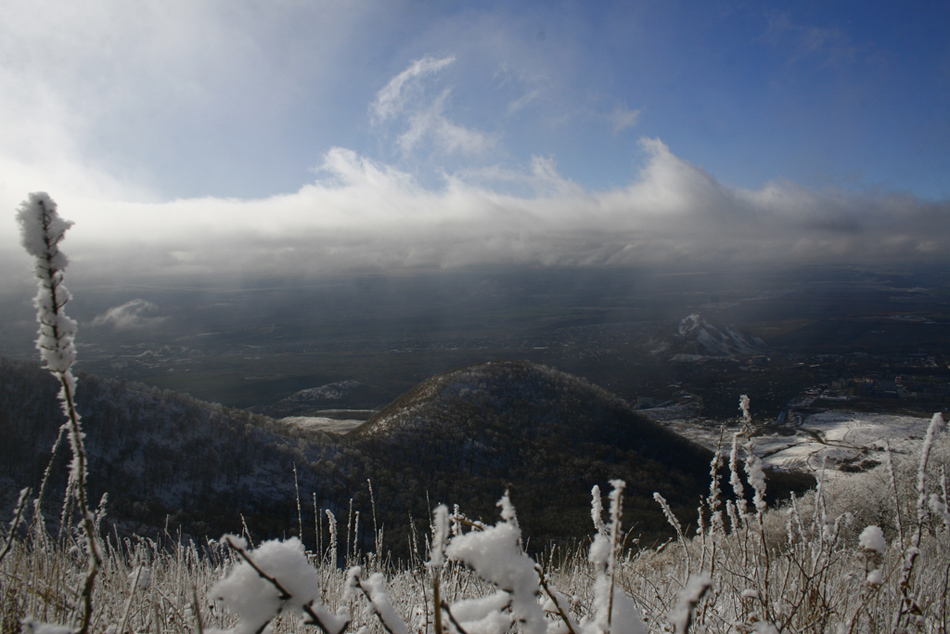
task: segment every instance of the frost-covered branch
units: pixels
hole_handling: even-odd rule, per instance
[[[366,581],[362,577],[362,567],[354,566],[347,573],[347,595],[351,594],[354,589],[358,588],[367,600],[371,611],[377,616],[381,624],[388,634],[408,634],[408,629],[406,623],[396,612],[386,588],[386,583],[383,574],[378,572],[373,574]],[[343,599],[348,601],[351,597],[345,595]]]
[[[704,595],[712,587],[712,581],[710,577],[704,574],[690,577],[685,587],[679,595],[677,606],[670,616],[670,622],[674,627],[676,634],[686,634],[692,622],[694,611]]]
[[[73,457],[69,476],[70,488],[78,504],[85,537],[85,544],[89,565],[81,593],[83,600],[83,613],[79,634],[88,633],[92,616],[92,594],[101,559],[95,533],[95,520],[88,506],[86,486],[86,458],[80,419],[74,400],[76,381],[71,372],[71,367],[75,361],[75,344],[76,322],[64,314],[64,308],[71,297],[63,282],[68,259],[58,248],[73,223],[60,217],[55,203],[45,192],[31,193],[18,209],[17,220],[20,226],[21,244],[35,259],[34,271],[38,282],[38,290],[33,302],[37,311],[36,318],[39,325],[36,346],[46,367],[61,384],[59,396],[67,422]]]
[[[17,215],[21,236],[21,243],[28,253],[35,258],[34,272],[38,281],[38,292],[34,299],[39,329],[36,345],[46,366],[52,373],[66,374],[75,360],[74,336],[76,331],[76,322],[65,315],[63,309],[71,297],[63,282],[68,259],[59,249],[59,243],[64,239],[66,231],[74,224],[59,217],[56,204],[46,193],[31,193],[28,200],[21,203]]]
[[[16,530],[21,520],[31,489],[28,487],[21,490],[13,519],[10,524],[9,533],[3,548],[0,552],[0,561],[1,563],[11,549],[15,535]]]
[[[431,571],[433,587],[433,606],[435,634],[443,634],[442,618],[441,614],[443,607],[440,585],[441,571],[444,561],[444,551],[449,531],[448,510],[446,506],[440,505],[434,512],[432,528],[432,543],[430,551],[430,559],[427,565]]]
[[[621,480],[611,480],[612,490],[610,497],[610,516],[611,520],[609,530],[601,518],[602,506],[600,499],[600,489],[595,485],[592,490],[592,517],[597,533],[591,546],[588,557],[589,562],[595,566],[596,574],[594,584],[594,591],[592,615],[582,622],[583,634],[646,634],[639,609],[616,582],[616,571],[617,545],[621,530],[622,492],[627,484]]]

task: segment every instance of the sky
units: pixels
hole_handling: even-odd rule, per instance
[[[0,208],[9,210],[0,221],[0,286],[28,271],[13,215],[30,191],[48,191],[74,226],[63,245],[79,276],[248,276],[497,264],[600,266],[658,264],[944,261],[950,216],[950,5],[944,2],[564,1],[453,2],[449,0],[0,0]]]

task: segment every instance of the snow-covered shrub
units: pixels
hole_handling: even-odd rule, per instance
[[[277,616],[286,612],[296,612],[310,617],[308,623],[318,626],[326,634],[341,634],[350,620],[344,615],[331,614],[320,602],[320,579],[316,569],[310,565],[303,546],[297,537],[282,541],[274,540],[263,543],[255,550],[249,552],[246,540],[229,534],[221,540],[241,558],[240,563],[231,570],[227,577],[215,584],[208,593],[211,598],[238,616],[240,622],[227,632],[234,634],[253,634],[261,631]],[[223,630],[211,630],[210,634],[223,633]]]

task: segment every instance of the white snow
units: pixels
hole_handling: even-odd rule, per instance
[[[860,412],[848,410],[828,410],[806,416],[799,426],[791,427],[780,425],[766,426],[759,429],[755,441],[756,452],[766,466],[783,469],[792,469],[818,472],[827,467],[828,477],[840,473],[837,468],[845,463],[867,460],[883,463],[887,444],[895,454],[917,454],[931,422],[931,418],[899,414]],[[720,427],[691,417],[671,418],[669,410],[664,408],[655,417],[650,409],[640,412],[711,450],[715,450],[720,438]]]
[[[365,420],[353,419],[337,419],[329,417],[324,417],[292,416],[279,419],[277,422],[290,426],[309,431],[320,431],[343,434],[366,422]]]
[[[72,297],[63,284],[63,274],[69,262],[58,246],[73,223],[62,219],[58,214],[56,204],[45,192],[29,194],[29,200],[21,203],[17,215],[21,236],[21,244],[34,259],[38,290],[33,302],[37,312],[36,319],[40,326],[36,346],[47,369],[59,375],[67,374],[75,360],[74,336],[77,328],[76,322],[65,315],[62,309]]]
[[[876,552],[885,555],[887,548],[887,544],[882,529],[874,525],[870,525],[863,530],[859,537],[859,546],[863,549]]]
[[[502,633],[509,630],[513,619],[521,624],[520,631],[526,634],[546,634],[546,624],[543,611],[538,599],[540,592],[539,578],[533,560],[525,554],[521,546],[521,533],[514,516],[514,510],[506,493],[500,502],[503,520],[496,525],[453,537],[444,554],[451,559],[465,563],[473,568],[478,575],[496,586],[498,595],[504,595],[512,610],[504,628],[493,629],[503,624],[501,620],[489,614],[480,615],[479,623],[461,623],[468,632],[472,626],[478,625],[479,631]],[[490,618],[491,624],[481,622],[486,618]],[[501,601],[501,596],[488,602]]]
[[[295,537],[283,541],[277,540],[266,541],[247,555],[263,572],[279,579],[280,584],[286,589],[291,597],[281,597],[274,585],[258,574],[251,565],[243,561],[233,568],[226,578],[215,584],[208,593],[212,600],[221,602],[241,619],[238,625],[227,631],[233,634],[250,634],[258,632],[279,613],[286,610],[301,610],[304,605],[318,606],[320,597],[319,572],[309,564],[302,543]],[[225,536],[222,541],[229,540],[237,547],[246,552],[247,546],[244,540],[235,536]]]

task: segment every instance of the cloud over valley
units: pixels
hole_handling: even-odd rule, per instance
[[[497,171],[477,180],[448,174],[440,188],[425,188],[410,174],[339,147],[327,153],[318,179],[292,194],[253,200],[207,198],[155,203],[93,202],[68,198],[59,201],[63,215],[76,221],[65,248],[84,269],[105,274],[166,276],[295,275],[426,267],[446,268],[485,264],[592,266],[730,264],[755,266],[806,263],[875,262],[940,258],[950,228],[948,204],[924,201],[908,194],[813,191],[789,182],[774,182],[754,190],[730,187],[699,167],[680,159],[660,139],[641,139],[643,165],[627,186],[604,191],[589,191],[559,174],[553,160],[538,158],[523,172]],[[531,191],[523,195],[504,192],[512,181]]]

